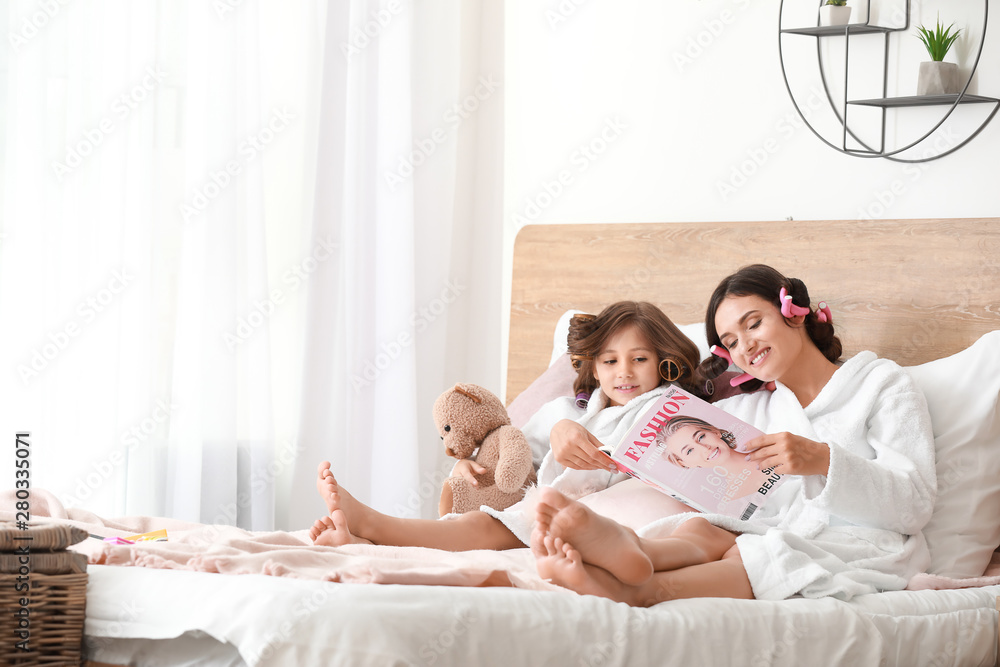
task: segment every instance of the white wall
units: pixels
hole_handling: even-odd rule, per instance
[[[1000,142],[1000,119],[994,119],[975,140],[951,155],[920,165],[845,156],[822,143],[796,116],[780,71],[778,28],[780,1],[766,0],[506,0],[505,265],[508,277],[514,235],[524,223],[782,220],[1000,216],[995,153]],[[913,24],[954,21],[967,31],[948,56],[968,74],[983,27],[983,0],[913,0]],[[832,118],[818,83],[815,38],[785,36],[784,53],[797,93],[816,125],[827,129]],[[912,25],[909,33],[890,37],[888,95],[915,95],[918,62],[928,59]],[[851,98],[881,97],[882,36],[863,36],[852,40]],[[995,15],[971,92],[1000,98],[1000,28]],[[889,111],[889,146],[932,127],[947,106]],[[978,126],[993,107],[960,108],[937,145]],[[786,0],[786,27],[813,20],[817,2]],[[843,37],[823,41],[824,53],[837,64],[834,79],[842,79]],[[876,4],[880,20],[892,21],[903,2]],[[857,114],[877,134],[879,122]]]

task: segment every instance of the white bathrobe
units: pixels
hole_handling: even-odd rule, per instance
[[[605,407],[609,401],[600,388],[596,389],[584,411],[577,407],[575,398],[563,397],[552,400],[541,407],[522,429],[531,446],[536,461],[542,458],[538,473],[538,485],[551,486],[574,500],[631,478],[623,473],[614,474],[608,471],[594,470],[587,471],[568,469],[556,462],[549,448],[549,438],[552,427],[563,418],[578,422],[605,445],[612,447],[618,444],[638,418],[666,390],[667,385],[660,386],[633,399],[623,406]],[[498,519],[525,544],[529,544],[534,515],[534,498],[530,488],[525,499],[501,512],[482,505],[481,510]]]
[[[775,391],[734,396],[716,404],[767,433],[787,431],[830,446],[830,468],[827,476],[791,476],[750,522],[717,515],[703,515],[715,524],[740,533],[737,543],[756,598],[778,600],[797,594],[807,597],[831,596],[846,600],[857,594],[904,589],[910,577],[925,570],[930,558],[921,530],[931,516],[936,496],[935,453],[931,425],[924,397],[899,365],[865,351],[845,362],[809,406],[802,408],[793,393],[779,382]],[[664,536],[690,514],[656,521],[639,532],[646,537]]]

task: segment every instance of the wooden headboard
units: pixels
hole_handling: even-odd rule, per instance
[[[758,262],[769,264],[791,277],[803,279],[815,303],[826,300],[848,357],[865,348],[905,365],[915,365],[962,350],[986,332],[1000,328],[1000,218],[930,220],[607,224],[526,226],[518,233],[514,249],[506,401],[512,400],[546,368],[551,354],[552,331],[560,315],[570,308],[596,313],[607,304],[621,299],[646,300],[657,304],[678,324],[702,322],[710,294],[721,279],[742,266]]]

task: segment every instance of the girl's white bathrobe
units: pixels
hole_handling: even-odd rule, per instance
[[[538,486],[552,486],[573,500],[604,489],[630,478],[627,474],[596,470],[585,471],[566,468],[554,460],[549,447],[549,438],[552,427],[560,420],[567,419],[578,422],[606,446],[616,446],[642,413],[660,396],[666,391],[667,385],[661,385],[652,390],[634,398],[624,405],[607,407],[608,400],[600,388],[595,390],[585,410],[578,408],[574,398],[566,397],[557,398],[543,405],[521,429],[532,448],[535,462],[542,461],[538,470]],[[530,489],[523,500],[501,512],[482,505],[481,510],[498,519],[525,544],[529,544],[535,511],[534,490]]]
[[[931,516],[936,496],[935,452],[931,425],[924,397],[901,367],[865,351],[845,362],[809,406],[802,408],[793,393],[779,382],[775,391],[734,396],[716,404],[766,433],[790,432],[830,446],[830,468],[827,476],[790,476],[750,522],[717,515],[704,515],[715,524],[740,533],[737,543],[756,598],[779,600],[798,594],[807,597],[831,596],[846,600],[857,594],[904,589],[910,577],[925,570],[930,558],[921,530]],[[656,521],[639,532],[646,537],[663,536],[690,514]]]

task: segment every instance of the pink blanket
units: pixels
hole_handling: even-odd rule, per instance
[[[116,519],[104,519],[92,513],[77,509],[67,510],[55,496],[43,490],[34,489],[31,497],[32,521],[41,523],[56,521],[78,526],[93,534],[109,537],[120,537],[162,529],[167,529],[170,541],[122,545],[114,545],[95,539],[89,539],[71,548],[88,556],[88,563],[96,564],[191,570],[229,574],[260,574],[350,583],[411,584],[466,586],[511,586],[534,589],[565,590],[541,579],[536,572],[534,559],[529,550],[450,552],[427,548],[350,545],[336,548],[311,545],[307,531],[281,532],[251,532],[229,526],[197,524],[164,518],[139,516]],[[965,579],[955,579],[933,574],[918,574],[909,581],[908,590],[956,589],[1000,584],[1000,555],[998,551],[983,576]],[[0,492],[0,507],[13,507],[15,499],[12,491]],[[14,512],[0,510],[0,520],[14,521]]]
[[[149,542],[132,545],[115,545],[91,538],[70,548],[86,555],[91,564],[177,569],[230,574],[260,574],[350,583],[411,584],[467,586],[513,586],[536,589],[560,589],[538,577],[530,550],[449,552],[426,548],[353,545],[335,548],[311,545],[307,531],[281,532],[251,532],[229,526],[198,524],[163,518],[138,516],[115,519],[104,519],[92,513],[77,509],[68,510],[48,491],[34,489],[31,498],[32,523],[56,522],[73,524],[102,537],[120,537],[166,528],[169,538],[167,542]],[[13,507],[13,492],[2,492],[0,496],[0,507]],[[0,520],[14,521],[14,512],[0,511]]]
[[[980,587],[1000,584],[1000,550],[993,553],[990,563],[982,576],[962,579],[958,579],[930,574],[917,574],[908,583],[907,590],[925,590],[930,589],[937,590]]]

